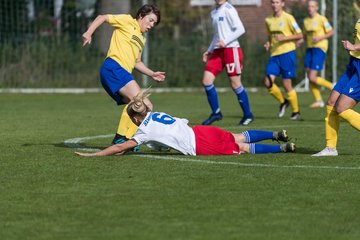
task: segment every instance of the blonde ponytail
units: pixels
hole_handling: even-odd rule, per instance
[[[148,98],[150,95],[150,88],[146,88],[148,89],[141,90],[131,101],[128,105],[127,112],[130,117],[134,116],[135,115],[139,115],[144,116],[150,111],[149,107],[145,104],[144,99]]]

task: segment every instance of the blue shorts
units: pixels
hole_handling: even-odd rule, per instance
[[[119,90],[124,87],[127,83],[135,79],[134,78],[128,71],[127,71],[123,68],[114,60],[110,58],[106,58],[102,66],[100,71],[101,83],[103,87],[110,97],[112,97],[116,102],[119,105],[125,104],[124,100],[123,102],[123,97],[119,94]]]
[[[284,79],[288,79],[295,78],[296,76],[296,53],[295,51],[291,51],[286,53],[279,55],[271,57],[270,58],[268,63],[266,67],[266,76],[273,75],[277,76],[282,75],[283,80]]]
[[[334,86],[333,90],[334,90],[351,98],[357,101],[358,103],[360,100],[360,59],[354,58],[355,57],[350,57],[350,61],[345,72],[340,78],[336,85]]]
[[[323,69],[324,61],[325,63],[326,54],[322,49],[318,48],[308,48],[306,51],[305,59],[304,60],[304,65],[306,69],[310,69],[320,71]]]

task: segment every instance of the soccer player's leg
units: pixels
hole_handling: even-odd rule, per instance
[[[278,117],[283,117],[285,113],[286,108],[290,105],[288,101],[283,95],[280,89],[275,82],[275,78],[280,74],[280,67],[278,63],[278,58],[277,56],[275,57],[271,57],[266,67],[266,74],[264,79],[264,83],[268,90],[270,95],[274,97],[280,104],[280,109],[278,113]]]
[[[351,126],[359,131],[360,131],[360,114],[353,110],[352,109],[360,100],[360,85],[358,82],[358,75],[356,74],[355,73],[339,98],[336,105],[336,110],[340,117],[346,120]]]
[[[297,94],[295,90],[292,86],[292,81],[296,76],[296,55],[295,51],[292,51],[285,54],[282,54],[279,59],[281,64],[281,72],[283,85],[288,96],[288,100],[293,110],[292,114],[290,118],[292,120],[299,120],[301,119],[298,102]]]
[[[252,154],[261,154],[272,153],[291,152],[295,152],[296,148],[296,145],[293,143],[286,143],[278,145],[262,144],[249,143],[251,144],[245,143],[243,143],[239,145],[242,152],[244,152]]]
[[[310,105],[309,107],[312,108],[317,108],[324,107],[324,102],[323,102],[319,87],[316,81],[317,81],[317,76],[318,72],[315,70],[311,69],[307,69],[307,74],[310,84],[310,89],[315,101],[315,102]]]
[[[117,104],[118,105],[122,105],[130,101],[131,97],[140,89],[134,80],[133,76],[127,71],[118,64],[117,62],[110,58],[107,58],[104,62],[102,66],[100,71],[101,83],[103,87],[110,97],[112,97]],[[119,125],[118,130],[112,142],[114,144],[121,143],[128,140],[127,136],[127,132],[132,128],[131,125],[133,124],[127,115],[125,111],[122,115]]]
[[[319,86],[325,87],[329,89],[330,91],[332,88],[332,84],[328,81],[320,77],[318,77],[318,73],[320,73],[323,68],[323,66],[325,62],[326,55],[324,51],[322,49],[318,48],[312,48],[308,50],[311,52],[311,57],[307,58],[306,66],[307,68],[307,73],[310,83],[310,88],[313,95],[315,99],[315,102],[310,105],[311,108],[315,108],[324,107],[324,102],[323,102],[319,88]]]
[[[322,102],[324,106],[324,104],[322,100],[320,91],[318,86],[316,83],[317,74],[318,74],[317,70],[313,68],[314,56],[314,48],[308,48],[305,55],[304,60],[304,67],[306,70],[307,77],[310,83],[310,89],[315,101],[314,103],[309,106],[312,108],[320,107],[318,106]]]
[[[127,113],[127,106],[129,105],[126,105],[123,110],[120,118],[116,135],[113,141],[113,144],[117,144],[127,140],[131,138],[135,133],[136,132],[138,127],[132,122],[128,114]]]
[[[243,116],[239,123],[239,125],[249,125],[254,119],[254,117],[252,113],[251,114],[250,106],[247,93],[246,92],[245,88],[241,85],[240,76],[233,76],[229,78],[231,78],[232,86],[234,91],[237,96],[237,98],[243,112]],[[234,78],[238,78],[240,80],[238,80]],[[238,84],[234,83],[237,82]],[[238,87],[235,86],[237,85]]]
[[[347,109],[339,114],[339,116],[346,120],[352,127],[359,131],[360,131],[360,114],[355,111],[351,109]]]
[[[325,128],[326,146],[323,150],[317,153],[312,155],[312,156],[316,157],[327,156],[337,156],[338,154],[336,147],[337,145],[337,141],[339,128],[340,120],[339,116],[334,106],[340,95],[341,94],[335,88],[331,93],[328,100],[326,108],[325,124]],[[340,80],[337,85],[341,85],[341,81]]]
[[[206,93],[208,102],[212,111],[208,119],[204,120],[201,125],[211,125],[213,122],[218,121],[222,119],[222,116],[219,105],[217,92],[214,84],[215,78],[222,70],[223,67],[221,59],[219,54],[219,50],[217,48],[211,55],[208,61],[203,75],[202,84]]]
[[[288,142],[289,140],[289,138],[286,130],[277,131],[273,132],[272,131],[256,130],[248,130],[241,133],[244,137],[242,138],[244,139],[243,142],[248,143],[253,143],[265,140],[273,140],[277,141]],[[239,139],[236,137],[235,135],[235,139]]]
[[[322,49],[318,48],[314,48],[312,57],[313,56],[311,65],[311,69],[317,71],[317,73],[320,73],[323,68],[325,62],[326,56],[326,54]],[[326,88],[330,90],[332,90],[333,86],[332,83],[321,77],[316,76],[316,77],[313,82],[319,86],[321,86]]]
[[[224,61],[228,78],[229,76],[231,86],[237,97],[237,99],[243,112],[243,116],[238,125],[249,125],[254,119],[253,114],[251,113],[249,101],[247,93],[244,87],[241,82],[242,65],[243,57],[242,48],[224,48]]]
[[[333,84],[329,81],[321,77],[317,77],[316,82],[317,85],[327,88],[328,90],[332,90],[333,86]]]
[[[260,130],[248,130],[238,134],[233,134],[236,143],[239,145],[241,152],[256,154],[270,153],[291,152],[295,151],[296,147],[294,143],[286,143],[278,145],[262,144],[254,143],[264,140],[270,139],[278,141],[288,142],[289,140],[286,130],[275,132]]]
[[[113,140],[113,144],[117,144],[126,141],[132,137],[134,135],[138,128],[131,120],[126,110],[127,107],[125,107],[122,112],[119,122],[117,132]],[[123,87],[119,90],[119,95],[123,97],[122,101],[124,102],[128,102],[134,98],[140,91],[141,89],[137,83],[137,82],[133,80],[131,81],[130,81]],[[148,101],[149,108],[152,109],[152,104]],[[134,151],[138,151],[140,147],[137,147],[132,150]]]
[[[316,83],[310,82],[310,89],[315,101],[308,107],[313,108],[320,108],[325,106],[325,105],[322,99],[319,87]]]
[[[360,131],[360,114],[357,112],[351,109],[347,109],[339,114],[339,116],[346,120],[352,127],[359,131]]]
[[[357,64],[356,59],[351,57],[345,73],[341,76],[339,80],[331,92],[327,102],[327,110],[325,122],[326,147],[321,151],[317,153],[312,155],[316,157],[323,156],[337,156],[338,154],[337,150],[336,150],[340,119],[339,113],[345,112],[346,108],[342,106],[343,108],[339,107],[337,110],[337,102],[339,99],[341,94],[345,94],[349,97],[359,101],[357,94],[360,90],[357,89],[358,85],[353,83],[351,80],[355,81],[359,80],[357,78],[358,74],[357,67],[354,65]],[[347,112],[342,115],[345,119],[349,116]],[[354,91],[354,85],[356,90],[352,96],[350,92]],[[352,90],[349,89],[353,88]]]

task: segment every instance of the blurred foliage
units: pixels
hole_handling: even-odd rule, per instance
[[[58,20],[53,17],[54,7],[53,0],[33,0],[35,12],[34,19],[29,19],[27,6],[28,0],[0,0],[0,87],[99,87],[99,69],[105,56],[94,46],[87,48],[81,48],[81,35],[99,11],[100,0],[96,1],[92,12],[78,7],[77,0],[65,0],[61,13],[60,29]],[[207,47],[211,40],[213,32],[210,22],[210,7],[191,7],[188,1],[179,0],[167,1],[155,0],[151,2],[157,4],[161,12],[161,23],[148,34],[149,68],[166,71],[167,75],[167,81],[160,85],[165,87],[196,86],[201,86],[201,80],[204,69],[204,64],[201,59],[202,53]],[[262,42],[251,41],[245,36],[240,39],[244,55],[244,65],[242,79],[246,86],[263,86],[263,76],[268,57],[263,49]],[[344,70],[348,61],[348,53],[342,49],[341,40],[346,39],[353,41],[353,30],[354,24],[359,15],[356,6],[346,1],[338,1],[339,5],[338,18],[338,75]],[[290,9],[300,25],[306,13],[305,5],[295,4]],[[302,65],[305,50],[303,46],[298,52],[298,77],[296,81],[300,81],[304,75]],[[331,79],[331,58],[332,44],[330,40],[326,69],[326,78]],[[332,0],[326,0],[327,6],[326,16],[332,24],[332,14]],[[131,8],[130,13],[134,16],[142,1],[136,0],[131,2]],[[225,80],[216,82],[217,86],[229,86],[225,73],[218,77]],[[134,71],[135,79],[141,79],[140,74]]]

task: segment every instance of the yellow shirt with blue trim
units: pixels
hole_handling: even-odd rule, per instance
[[[267,30],[269,34],[270,38],[270,44],[271,42],[270,50],[271,56],[275,56],[283,54],[292,51],[296,49],[295,41],[286,41],[280,42],[275,39],[275,34],[281,34],[287,36],[297,34],[302,32],[294,17],[291,15],[283,11],[279,17],[270,16],[265,19]]]
[[[354,44],[360,44],[360,20],[359,18],[355,26],[354,33]],[[360,59],[360,52],[359,50],[357,51],[350,51],[350,55],[358,59]]]
[[[306,17],[304,20],[304,31],[306,36],[307,48],[319,48],[323,50],[326,53],[328,49],[328,40],[324,39],[318,42],[314,43],[313,41],[313,37],[317,37],[322,36],[329,32],[333,29],[326,17],[319,14],[317,14],[313,17]]]
[[[123,14],[117,15],[112,15],[108,14],[108,20],[109,24],[115,28],[112,34],[110,44],[107,55],[108,58],[111,58],[121,65],[125,69],[130,73],[131,73],[135,66],[139,53],[143,50],[145,43],[146,39],[141,32],[140,27],[136,19],[135,19],[130,15]]]

